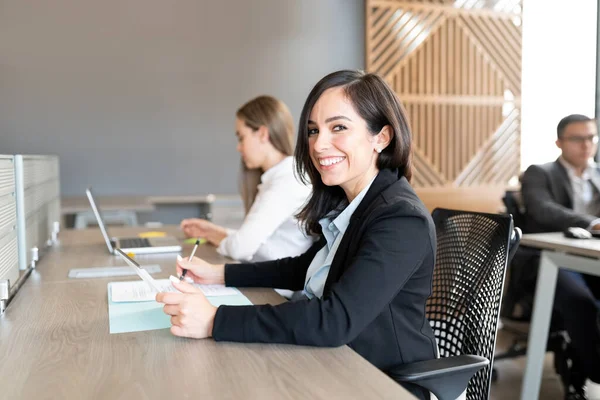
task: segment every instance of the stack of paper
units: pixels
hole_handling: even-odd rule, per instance
[[[155,301],[156,294],[145,281],[112,282],[108,284],[108,297],[110,333],[120,333],[170,328],[170,316],[163,313],[163,305]],[[207,298],[214,306],[227,305],[253,305],[238,289],[221,285],[205,285],[193,284],[203,291]],[[155,280],[163,292],[177,292],[168,279]]]
[[[126,302],[155,301],[156,292],[147,284],[143,281],[132,281],[130,282],[114,282],[110,285],[111,299],[114,302]],[[192,285],[202,290],[206,296],[229,296],[242,295],[238,289],[231,287],[227,287],[223,285],[208,285],[194,284]],[[171,283],[169,279],[154,280],[162,292],[178,292]]]

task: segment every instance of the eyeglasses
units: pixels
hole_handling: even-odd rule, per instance
[[[591,135],[587,136],[576,136],[564,137],[560,139],[574,144],[582,144],[585,142],[589,142],[593,144],[597,144],[599,139],[597,135]]]

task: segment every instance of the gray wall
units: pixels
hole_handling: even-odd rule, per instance
[[[234,112],[244,102],[259,94],[271,94],[286,102],[297,120],[308,90],[327,73],[341,68],[364,68],[364,4],[362,0],[246,0],[226,1],[204,0],[58,0],[52,1],[0,0],[0,153],[59,154],[61,162],[62,195],[82,195],[85,187],[91,183],[99,195],[118,194],[160,194],[235,193],[239,159],[235,149]]]

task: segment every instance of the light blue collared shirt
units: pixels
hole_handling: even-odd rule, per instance
[[[333,259],[345,232],[349,224],[350,218],[368,191],[375,177],[337,216],[335,210],[319,221],[324,236],[326,240],[326,244],[314,257],[307,271],[303,293],[310,299],[316,297],[321,298],[330,268]]]

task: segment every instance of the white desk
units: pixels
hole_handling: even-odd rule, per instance
[[[0,318],[0,399],[250,399],[412,399],[412,395],[348,347],[328,348],[274,344],[216,342],[212,339],[198,340],[173,337],[167,329],[109,335],[107,308],[107,282],[136,279],[132,277],[85,279],[68,279],[69,268],[108,265],[125,265],[120,259],[109,254],[98,229],[60,232],[61,244],[46,254]],[[247,288],[242,291],[255,304],[278,304],[284,300],[271,289]],[[175,255],[171,254],[135,257],[143,264],[160,264],[163,270],[156,277],[164,278],[173,272]],[[224,261],[211,245],[201,245],[196,253],[210,262]],[[129,235],[140,232],[142,228],[114,228],[116,235]],[[164,227],[167,232],[182,235],[175,227]],[[189,254],[192,245],[186,245],[183,254]]]
[[[113,213],[121,219],[129,221],[136,221],[133,225],[137,225],[137,213],[143,213],[156,212],[159,208],[170,207],[175,207],[183,205],[192,205],[198,207],[199,216],[211,218],[211,207],[218,197],[210,193],[206,195],[186,195],[164,196],[133,196],[128,195],[116,196],[96,196],[95,200],[103,214],[104,218],[110,219]],[[69,196],[61,198],[62,227],[77,227],[76,221],[78,217],[95,221],[95,218],[92,213],[89,202],[86,196]],[[221,202],[235,196],[219,195],[218,198]]]
[[[561,233],[524,234],[520,245],[542,249],[528,343],[527,357],[525,373],[521,395],[521,400],[533,400],[538,398],[551,316],[557,277],[559,268],[563,268],[592,275],[600,275],[600,240],[596,239],[583,240],[567,238]]]

